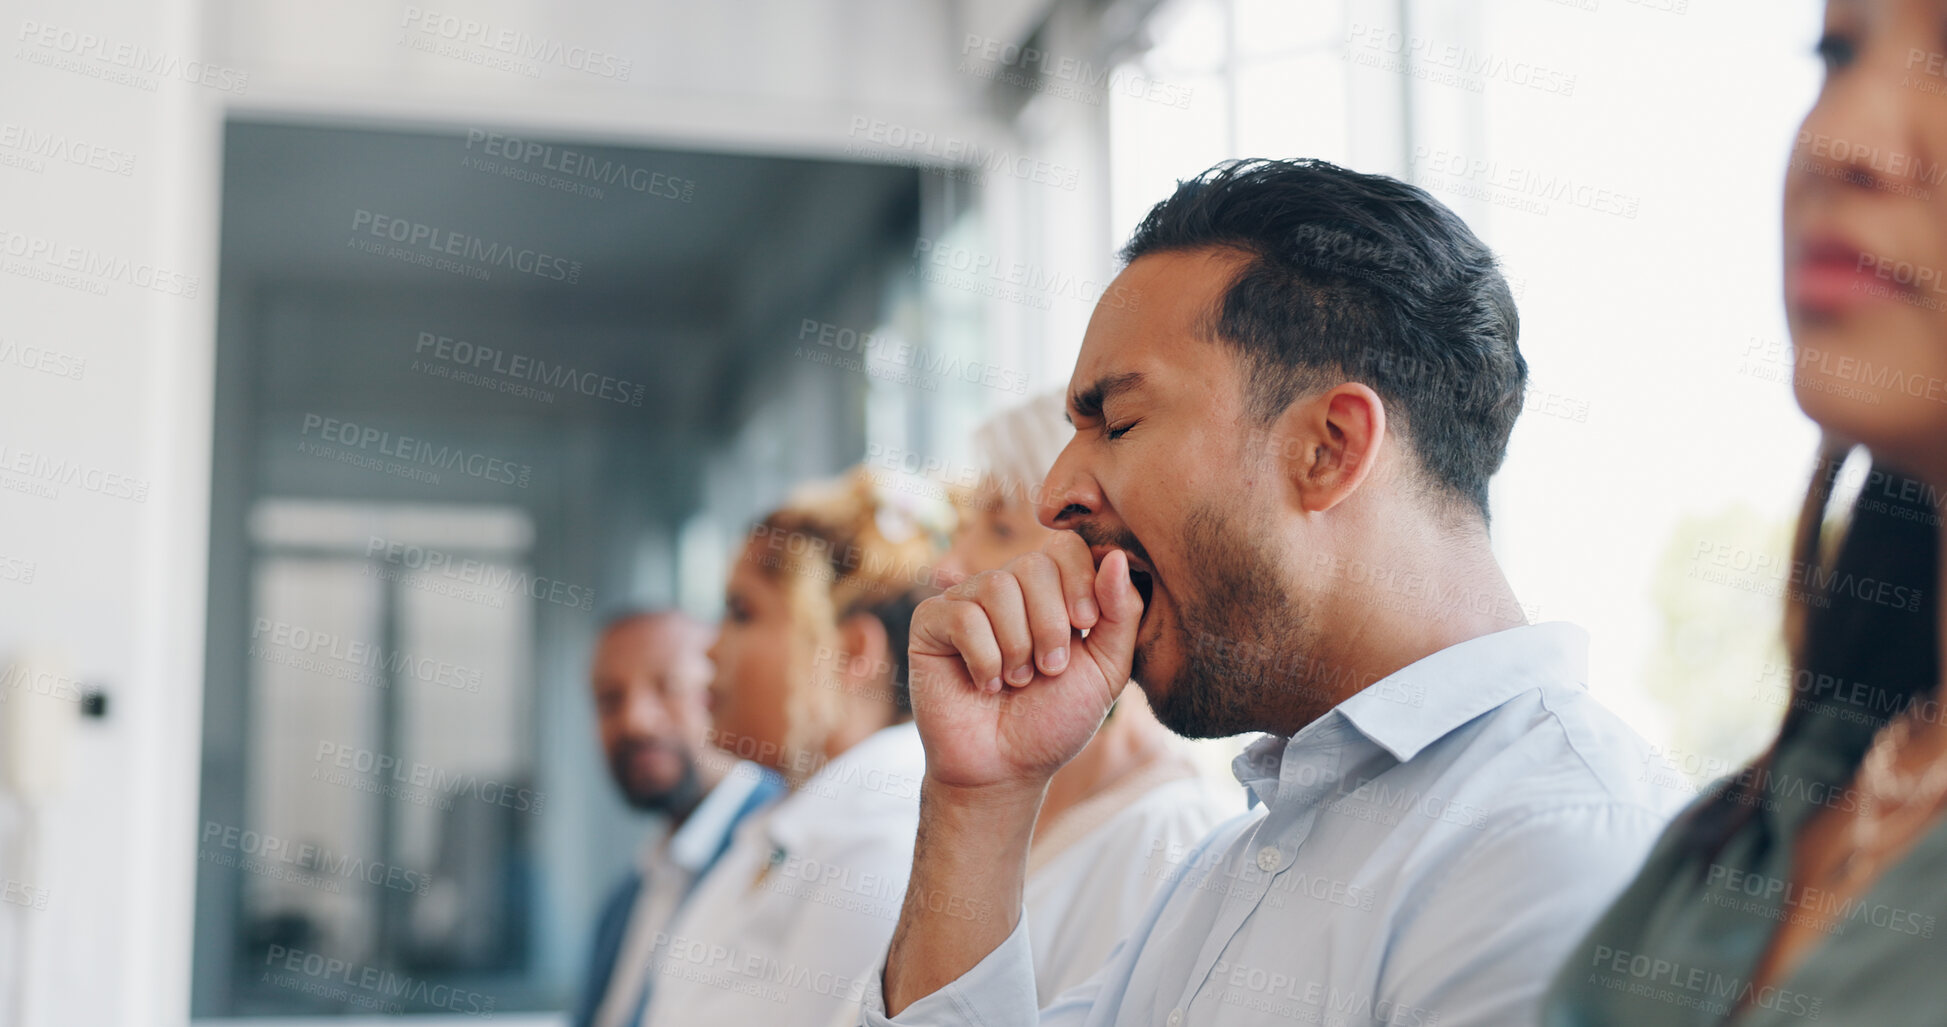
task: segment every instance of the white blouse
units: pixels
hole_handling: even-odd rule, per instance
[[[1060,814],[1033,843],[1023,899],[1040,1006],[1048,1006],[1057,994],[1082,981],[1104,965],[1116,944],[1137,926],[1155,894],[1177,869],[1182,854],[1228,817],[1244,812],[1242,801],[1224,797],[1190,768],[1172,759],[1133,774]]]
[[[1033,942],[1033,961],[1041,1002],[1087,977],[1103,964],[1118,941],[1135,926],[1159,886],[1171,876],[1172,859],[1230,816],[1243,811],[1243,803],[1211,786],[1186,760],[1171,757],[1129,775],[1062,812],[1032,842],[1024,891],[1025,916]],[[851,1002],[827,1027],[848,1027],[859,1022],[863,1001]],[[861,975],[874,979],[881,972],[884,952]]]
[[[657,946],[645,1027],[687,1027],[721,1024],[824,1026],[847,1010],[856,1009],[897,922],[911,867],[925,757],[916,728],[910,722],[878,731],[834,759],[783,800],[740,824],[730,848],[698,885]]]

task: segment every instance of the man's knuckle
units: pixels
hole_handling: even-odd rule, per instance
[[[1007,577],[995,572],[987,572],[976,578],[975,595],[982,603],[990,604],[1005,598],[1012,589],[1012,583]]]
[[[965,603],[956,603],[943,611],[944,625],[948,633],[957,639],[965,639],[975,626],[977,619],[984,619],[976,607]]]

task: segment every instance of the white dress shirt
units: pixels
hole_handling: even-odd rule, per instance
[[[925,756],[915,727],[909,722],[874,733],[827,764],[788,797],[739,826],[731,847],[699,884],[657,948],[650,1002],[644,1023],[656,1027],[826,1025],[847,1006],[856,1006],[865,992],[870,967],[886,947],[897,922],[911,866]]]
[[[1027,921],[966,974],[887,1021],[879,976],[866,993],[865,1025],[1143,1025],[1383,1024],[1387,1027],[1505,1027],[1536,1022],[1541,994],[1560,960],[1629,878],[1683,796],[1651,782],[1648,745],[1586,693],[1587,635],[1570,624],[1522,626],[1449,647],[1373,684],[1288,739],[1266,735],[1236,759],[1233,771],[1260,809],[1235,819],[1177,856],[1177,871],[1101,971],[1038,1013]]]
[[[751,762],[739,762],[702,798],[678,830],[650,839],[639,852],[637,864],[643,883],[634,902],[623,941],[594,1021],[596,1027],[634,1027],[657,940],[696,882],[698,874],[707,870],[757,788],[764,782],[766,771]]]

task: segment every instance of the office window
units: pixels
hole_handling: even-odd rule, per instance
[[[1373,2],[1366,0],[1166,0],[1149,21],[1152,44],[1124,68],[1195,89],[1190,111],[1121,95],[1111,105],[1112,233],[1105,245],[1116,246],[1174,182],[1228,156],[1317,157],[1410,180],[1459,212],[1501,257],[1523,317],[1522,348],[1532,372],[1524,413],[1493,491],[1495,545],[1531,620],[1573,620],[1592,631],[1592,687],[1696,782],[1729,771],[1754,754],[1775,729],[1787,699],[1780,635],[1788,530],[1808,479],[1816,434],[1789,397],[1790,352],[1777,290],[1779,186],[1796,125],[1816,90],[1817,3],[1797,0],[1756,21],[1746,11],[1692,4],[1684,14],[1640,4]],[[1738,118],[1696,96],[1740,96]]]

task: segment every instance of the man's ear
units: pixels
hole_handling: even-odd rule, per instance
[[[1386,414],[1383,402],[1374,390],[1362,383],[1348,382],[1294,403],[1281,417],[1280,433],[1284,435],[1284,472],[1293,486],[1301,510],[1317,514],[1333,508],[1355,492],[1373,471],[1387,432]]]
[[[889,637],[883,622],[874,614],[859,612],[845,618],[839,625],[840,675],[847,678],[869,682],[876,682],[890,676],[892,669]]]

